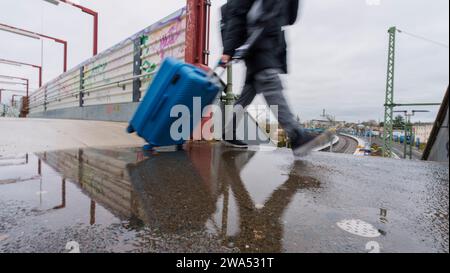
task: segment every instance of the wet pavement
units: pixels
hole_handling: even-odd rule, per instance
[[[361,158],[342,154],[316,153],[296,162],[288,150],[245,151],[226,148],[220,144],[195,143],[187,145],[184,151],[146,154],[139,148],[78,149],[37,153],[0,156],[0,252],[69,252],[69,246],[74,245],[82,252],[405,252],[449,252],[448,196],[449,186],[449,169],[447,164],[374,158]]]

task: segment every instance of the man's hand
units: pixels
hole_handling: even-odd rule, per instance
[[[223,55],[220,61],[220,66],[225,67],[230,61],[231,60],[231,56],[227,55]]]

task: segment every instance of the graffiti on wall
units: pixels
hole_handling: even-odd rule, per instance
[[[147,74],[143,80],[149,82],[164,58],[170,56],[181,59],[185,57],[187,9],[184,7],[152,25],[125,39],[116,45],[85,61],[41,87],[38,92],[31,94],[32,103],[30,112],[37,113],[49,109],[53,110],[80,106],[80,101],[83,105],[97,105],[115,103],[130,102],[133,98],[132,94],[133,90],[130,78],[142,74]],[[141,38],[141,71],[134,71],[134,42]],[[84,87],[84,99],[79,101],[80,86]],[[47,88],[51,91],[49,95],[41,95]],[[83,77],[79,78],[80,70],[84,71]]]
[[[91,80],[95,81],[96,80],[96,76],[100,74],[103,74],[103,78],[105,77],[105,73],[102,73],[105,71],[108,64],[107,63],[103,63],[98,65],[97,65],[92,68],[93,69],[88,70],[84,73],[84,77],[85,79],[89,78],[93,78]]]
[[[183,35],[186,22],[185,18],[176,18],[167,26],[161,29],[151,33],[142,37],[142,44],[146,46],[143,56],[147,56],[152,54],[156,54],[161,62],[165,57],[172,56],[176,57],[184,54],[185,49],[184,45],[180,46],[176,46],[179,44],[183,44],[185,39]]]
[[[157,64],[149,62],[150,61],[146,60],[142,63],[142,73],[144,74],[148,74],[143,77],[143,80],[147,80],[152,78],[153,74],[150,74],[154,72],[155,72],[157,68]]]

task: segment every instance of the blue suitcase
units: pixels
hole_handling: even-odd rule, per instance
[[[185,105],[190,109],[191,113],[190,136],[193,129],[198,125],[192,121],[193,97],[200,97],[202,110],[205,106],[210,105],[222,89],[220,84],[216,83],[213,79],[211,75],[199,68],[172,58],[166,58],[151,83],[143,100],[140,104],[128,126],[127,132],[130,133],[136,132],[138,136],[142,137],[149,144],[144,148],[149,149],[155,147],[181,145],[189,139],[174,140],[171,136],[170,129],[172,125],[178,118],[170,117],[170,113],[173,106],[178,105]]]

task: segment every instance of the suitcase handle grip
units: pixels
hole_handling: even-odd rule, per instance
[[[164,95],[158,103],[155,108],[151,110],[151,115],[150,119],[153,120],[156,118],[156,114],[158,113],[160,109],[163,105],[167,99],[169,97],[166,95]]]

